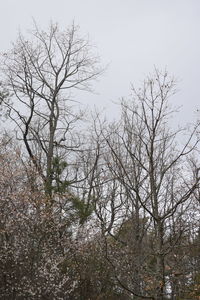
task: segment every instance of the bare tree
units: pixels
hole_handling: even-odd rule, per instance
[[[20,34],[17,41],[10,52],[4,54],[2,66],[4,76],[3,80],[3,84],[13,96],[12,104],[7,104],[10,118],[14,121],[18,128],[18,138],[23,140],[26,149],[29,156],[44,182],[46,194],[52,197],[52,188],[54,176],[53,164],[58,164],[67,157],[69,158],[71,152],[78,149],[80,145],[80,139],[72,131],[74,124],[80,119],[81,115],[73,111],[71,94],[73,89],[91,91],[91,82],[98,77],[102,71],[99,67],[99,59],[92,54],[92,49],[88,41],[79,37],[78,27],[73,24],[65,31],[60,31],[58,24],[51,24],[47,32],[40,30],[36,24],[34,29],[31,33],[31,39],[28,40]]]
[[[101,181],[94,184],[99,200],[97,211],[97,215],[105,229],[104,233],[111,235],[116,239],[117,237],[114,233],[114,228],[119,224],[124,213],[124,220],[129,219],[132,228],[133,244],[134,249],[132,259],[135,263],[134,274],[127,270],[123,281],[123,276],[117,276],[118,280],[124,288],[140,299],[164,299],[171,290],[169,286],[167,271],[167,257],[177,245],[184,230],[183,223],[185,213],[190,205],[193,194],[199,187],[199,168],[197,164],[194,178],[193,171],[189,172],[188,161],[190,155],[195,154],[199,140],[196,135],[198,123],[189,134],[186,130],[178,145],[178,136],[182,130],[173,131],[168,128],[169,119],[173,112],[170,108],[168,98],[175,93],[175,83],[173,78],[169,78],[168,74],[155,70],[154,76],[148,77],[141,89],[137,90],[133,87],[133,101],[121,101],[122,117],[119,123],[106,127],[100,126],[99,135],[104,142],[100,156],[104,163]],[[176,237],[169,246],[169,235],[171,222],[176,230]],[[116,267],[117,262],[111,252],[107,251],[109,260],[120,275],[120,269]],[[124,245],[130,244],[130,238],[126,241]],[[131,280],[127,280],[127,273],[130,275]],[[143,251],[146,242],[147,252]],[[127,251],[131,257],[130,246]],[[182,224],[179,231],[177,229],[180,223]],[[105,199],[103,206],[101,199]],[[99,187],[101,185],[101,193]]]

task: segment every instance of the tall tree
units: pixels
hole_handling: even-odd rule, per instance
[[[132,226],[132,259],[134,268],[124,273],[124,280],[117,267],[118,281],[134,295],[143,298],[162,300],[167,296],[168,277],[166,273],[167,267],[167,255],[174,249],[180,238],[181,230],[177,230],[180,223],[183,225],[185,211],[189,204],[194,192],[198,189],[200,178],[198,164],[194,178],[193,171],[189,171],[189,158],[191,154],[195,154],[199,140],[196,135],[199,125],[195,126],[190,133],[184,133],[187,138],[184,145],[178,145],[178,135],[181,131],[172,131],[168,125],[170,116],[173,112],[167,99],[175,93],[175,80],[169,78],[168,74],[155,70],[155,74],[145,80],[142,88],[137,90],[133,87],[133,101],[121,101],[122,117],[120,123],[105,127],[101,126],[96,138],[102,146],[99,162],[104,168],[94,186],[94,192],[99,200],[96,207],[97,215],[101,222],[105,236],[111,235],[117,240],[117,236],[113,234],[116,226],[120,221],[129,219],[129,227]],[[170,223],[177,226],[176,230],[177,236],[170,245],[168,239]],[[111,251],[107,251],[109,260],[113,266],[117,263]],[[125,241],[121,241],[125,245],[130,258],[130,244]],[[144,254],[144,243],[149,246],[148,252]],[[151,246],[145,240],[152,240]],[[127,281],[127,274],[130,274],[130,280]],[[139,256],[142,252],[143,257]]]
[[[73,150],[77,150],[80,145],[80,141],[79,137],[72,133],[73,126],[81,116],[73,110],[71,106],[72,100],[71,96],[73,89],[90,91],[92,81],[98,77],[102,71],[99,67],[99,58],[93,55],[91,47],[88,41],[79,37],[78,29],[74,24],[65,31],[61,31],[57,24],[51,24],[48,31],[44,31],[39,29],[36,24],[34,29],[31,33],[31,40],[27,39],[20,34],[11,51],[3,55],[3,63],[2,67],[4,76],[2,79],[3,85],[13,94],[12,103],[8,104],[10,118],[14,121],[18,128],[18,138],[23,140],[26,149],[29,156],[41,177],[44,183],[46,193],[51,198],[53,190],[53,183],[57,175],[55,170],[62,169],[63,165],[55,167],[55,163],[59,164],[66,160],[70,160],[70,154]]]

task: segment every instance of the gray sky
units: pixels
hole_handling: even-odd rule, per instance
[[[96,104],[100,107],[104,106],[109,109],[109,113],[115,115],[117,111],[110,101],[117,101],[120,97],[130,95],[130,82],[138,86],[145,76],[153,71],[154,65],[159,68],[166,69],[179,80],[178,86],[179,92],[172,100],[176,106],[183,105],[180,116],[180,120],[191,121],[197,116],[195,112],[200,105],[200,0],[70,0],[1,0],[1,16],[0,20],[1,36],[1,42],[0,51],[4,51],[11,47],[11,42],[16,39],[19,28],[24,32],[32,26],[32,17],[39,25],[46,28],[51,20],[59,23],[61,28],[69,25],[74,20],[80,27],[83,35],[89,34],[90,41],[95,44],[104,64],[110,63],[108,69],[99,81],[95,85],[96,95],[81,94],[81,102],[85,102],[91,105]]]

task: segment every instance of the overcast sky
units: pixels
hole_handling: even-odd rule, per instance
[[[76,24],[80,26],[82,35],[88,35],[93,44],[97,46],[97,50],[102,59],[102,64],[110,64],[102,79],[94,85],[97,95],[82,94],[80,101],[101,106],[108,107],[110,114],[116,114],[117,109],[113,109],[112,102],[130,94],[130,82],[139,85],[146,75],[152,72],[154,67],[167,70],[178,79],[178,93],[173,99],[175,106],[183,106],[180,116],[180,120],[191,121],[197,116],[196,110],[200,105],[200,0],[70,0],[1,0],[1,16],[0,20],[1,36],[0,52],[5,51],[11,47],[11,42],[15,41],[19,29],[24,32],[32,27],[32,17],[42,27],[46,28],[51,20],[59,23],[61,28],[67,27],[74,20]]]

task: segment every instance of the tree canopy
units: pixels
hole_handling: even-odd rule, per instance
[[[194,124],[185,129],[174,129],[170,122],[177,112],[171,105],[170,98],[175,97],[176,81],[166,72],[155,69],[153,74],[148,76],[139,89],[132,86],[130,99],[121,99],[120,104],[120,116],[118,120],[108,121],[98,113],[92,115],[88,121],[89,126],[83,125],[85,112],[80,112],[78,101],[71,96],[77,89],[83,92],[92,90],[92,84],[102,73],[98,57],[94,54],[88,40],[81,38],[77,27],[73,24],[66,31],[61,31],[57,24],[50,24],[48,31],[42,31],[35,23],[30,40],[20,34],[12,49],[2,55],[1,64],[0,102],[1,118],[5,116],[15,129],[11,133],[8,128],[0,136],[0,298],[12,300],[19,299],[113,300],[118,299],[128,300],[139,299],[166,300],[199,299],[200,287],[200,202],[199,121],[195,119]]]

